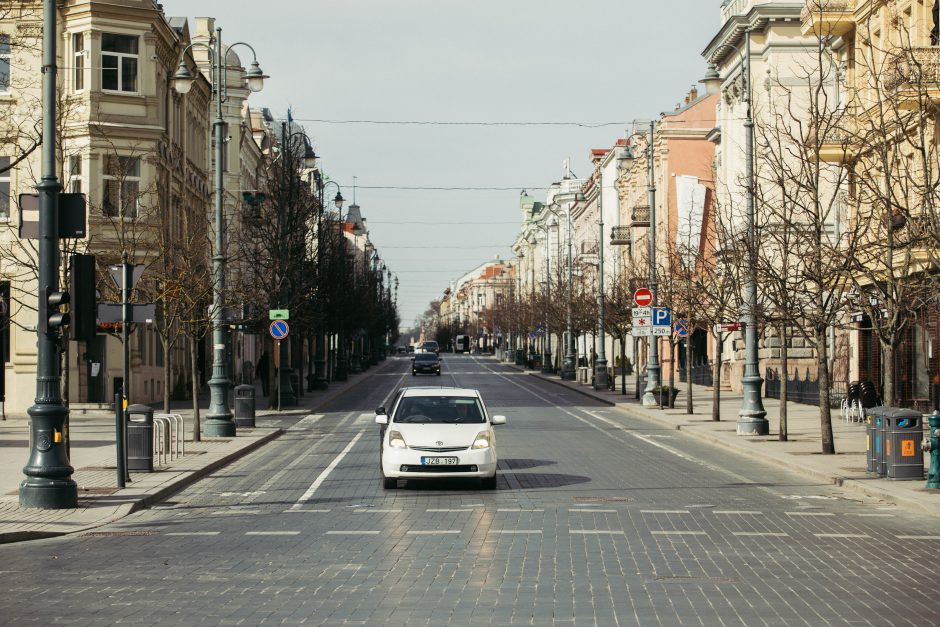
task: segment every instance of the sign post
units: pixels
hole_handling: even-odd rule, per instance
[[[275,349],[276,353],[275,363],[281,363],[280,356],[281,345],[281,340],[285,339],[289,334],[289,325],[287,320],[281,319],[274,319],[269,326],[269,333],[276,343]],[[281,411],[282,406],[283,378],[283,374],[279,367],[278,378],[278,395],[277,410]]]

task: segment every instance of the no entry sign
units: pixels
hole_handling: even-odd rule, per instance
[[[634,296],[634,301],[638,307],[644,307],[649,306],[652,302],[652,295],[651,291],[647,288],[640,288],[635,291]]]

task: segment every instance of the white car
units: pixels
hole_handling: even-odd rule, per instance
[[[496,440],[493,426],[507,423],[504,415],[489,416],[479,392],[474,389],[438,388],[404,388],[398,396],[390,414],[382,406],[376,410],[375,422],[383,427],[381,461],[384,489],[395,489],[398,479],[479,478],[484,489],[495,489],[497,468]]]

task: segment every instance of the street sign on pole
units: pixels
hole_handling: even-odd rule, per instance
[[[632,319],[645,318],[650,318],[652,315],[652,309],[649,307],[633,307],[631,313]]]
[[[666,307],[657,307],[653,309],[653,314],[652,318],[653,322],[653,326],[660,326],[671,327],[671,310]]]
[[[652,331],[652,336],[663,336],[667,337],[671,334],[672,330],[671,326],[664,326],[659,325],[651,327]]]
[[[734,332],[740,330],[741,326],[740,323],[720,323],[719,326],[720,330],[724,332]]]
[[[128,264],[130,267],[128,290],[132,290],[140,279],[145,269],[144,264]],[[110,266],[108,270],[112,279],[119,290],[123,289],[123,264],[119,265]]]
[[[287,321],[283,320],[275,320],[270,323],[269,329],[270,335],[276,340],[281,340],[287,337],[289,333],[289,326]]]
[[[634,324],[631,331],[631,335],[634,337],[648,337],[652,335],[653,326],[638,326]]]
[[[648,306],[652,304],[652,292],[647,288],[640,288],[635,291],[634,296],[634,300],[635,304],[639,307],[644,307]]]
[[[269,311],[269,320],[289,320],[289,310],[285,309],[273,309]]]
[[[674,324],[675,333],[677,337],[684,338],[688,336],[689,330],[689,325],[687,320],[679,320]]]

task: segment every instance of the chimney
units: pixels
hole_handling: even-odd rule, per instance
[[[688,97],[690,102],[694,102],[698,97],[698,90],[694,85],[691,89]]]
[[[215,18],[211,17],[196,17],[195,20],[196,23],[195,36],[213,36],[215,29]]]

